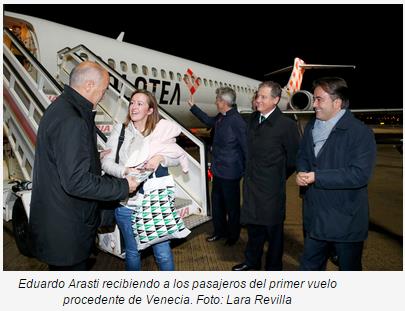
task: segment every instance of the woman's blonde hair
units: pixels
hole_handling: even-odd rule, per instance
[[[144,131],[142,133],[145,137],[149,135],[155,128],[160,118],[159,119],[158,106],[157,101],[154,95],[150,92],[146,90],[142,89],[137,89],[139,90],[134,91],[131,96],[131,100],[133,96],[137,94],[144,94],[147,98],[148,109],[153,108],[153,110],[152,114],[148,115],[147,118]],[[125,123],[124,123],[126,128],[131,121],[130,112],[130,103],[128,107],[128,112]]]

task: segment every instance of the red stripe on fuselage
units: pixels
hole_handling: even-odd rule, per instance
[[[20,109],[11,96],[8,90],[3,85],[3,96],[10,106],[19,123],[34,147],[36,144],[36,134],[27,121],[26,118]]]

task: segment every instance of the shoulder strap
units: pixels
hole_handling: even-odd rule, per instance
[[[122,127],[118,141],[117,150],[116,152],[115,163],[119,164],[119,152],[124,140],[125,136],[125,126],[126,125],[122,124]]]

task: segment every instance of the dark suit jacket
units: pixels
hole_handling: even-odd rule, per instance
[[[91,103],[70,87],[65,85],[65,90],[46,110],[41,120],[38,131],[33,174],[33,186],[29,220],[34,252],[37,258],[49,264],[59,266],[67,266],[79,263],[89,257],[93,246],[99,221],[97,210],[98,200],[108,200],[125,199],[128,194],[128,182],[124,179],[102,177],[99,155],[97,151],[93,108]]]
[[[261,125],[259,123],[260,112],[253,113],[248,123],[248,151],[245,176],[244,181],[243,207],[241,211],[241,223],[245,224],[272,225],[283,223],[285,216],[285,202],[286,192],[285,188],[286,180],[295,170],[295,164],[299,141],[299,134],[296,122],[283,115],[279,108],[277,107]]]
[[[190,110],[197,118],[208,126],[215,129],[213,142],[212,161],[211,169],[212,168],[213,175],[225,179],[239,179],[244,174],[246,155],[246,123],[236,109],[233,108],[227,112],[225,116],[219,113],[214,117],[209,117],[208,115],[195,105],[193,105]]]
[[[304,208],[303,212],[304,228],[309,236],[316,239],[343,242],[357,242],[365,240],[368,234],[368,192],[367,188],[376,160],[376,145],[373,132],[363,123],[355,118],[348,109],[337,123],[316,157],[314,153],[312,131],[315,119],[306,126],[303,138],[301,142],[297,158],[297,171],[315,171],[315,183],[308,187],[304,187]]]

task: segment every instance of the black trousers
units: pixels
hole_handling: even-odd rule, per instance
[[[304,241],[304,249],[300,263],[300,271],[321,271],[326,269],[326,265],[329,255],[329,250],[331,246],[335,249],[339,264],[339,270],[344,271],[362,271],[362,258],[363,242],[337,242],[313,239],[306,234]]]
[[[248,240],[245,252],[245,262],[246,264],[259,270],[261,266],[262,257],[264,249],[265,242],[268,241],[268,247],[265,264],[265,270],[270,271],[281,271],[283,267],[282,261],[284,241],[283,236],[283,223],[270,226],[247,224]]]
[[[214,234],[223,237],[233,240],[238,240],[240,233],[240,179],[225,179],[214,176],[212,190],[212,205],[214,230]]]

